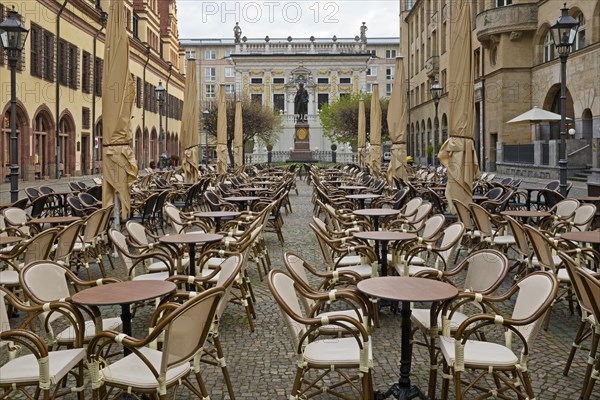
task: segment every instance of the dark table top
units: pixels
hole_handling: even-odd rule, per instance
[[[353,233],[353,236],[359,239],[367,240],[384,241],[397,241],[414,239],[418,236],[413,233],[394,231],[364,231]]]
[[[199,212],[194,212],[193,215],[198,217],[205,218],[221,218],[236,217],[240,215],[240,212],[234,211],[197,211]]]
[[[550,216],[551,214],[550,212],[538,210],[505,210],[507,211],[503,211],[499,214],[514,217],[520,217],[524,218],[533,217],[541,217]]]
[[[155,280],[140,280],[136,281],[128,281],[106,284],[89,288],[74,294],[72,298],[73,302],[84,305],[91,305],[96,306],[122,304],[130,304],[135,302],[147,300],[165,295],[171,293],[176,290],[176,285],[171,282]]]
[[[600,244],[600,231],[596,230],[597,231],[580,231],[568,232],[561,234],[561,238],[568,240],[589,243]]]
[[[23,240],[23,238],[18,236],[0,236],[0,245],[6,245],[10,244],[17,243]]]
[[[165,243],[186,243],[190,244],[197,243],[202,243],[215,242],[221,240],[224,236],[220,234],[204,233],[187,233],[185,234],[180,234],[166,235],[159,238],[159,241]]]
[[[366,199],[370,199],[377,198],[381,197],[381,195],[372,193],[365,193],[361,194],[356,194],[346,195],[345,197],[349,199],[359,200]]]
[[[53,216],[55,217],[34,218],[28,221],[31,223],[40,224],[55,224],[59,225],[64,224],[69,224],[73,222],[81,220],[81,217],[71,216]]]
[[[260,198],[261,197],[253,196],[232,196],[224,198],[224,200],[232,202],[243,202],[259,200]]]
[[[400,210],[385,208],[367,208],[369,209],[365,209],[355,210],[354,209],[353,214],[364,216],[371,216],[375,217],[384,216],[398,215],[400,212]]]
[[[375,277],[360,281],[357,286],[360,291],[370,296],[391,300],[398,301],[430,302],[446,300],[457,296],[458,292],[457,288],[447,283],[430,279],[410,277],[388,277]]]

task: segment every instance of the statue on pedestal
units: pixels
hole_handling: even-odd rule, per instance
[[[236,44],[238,44],[240,43],[242,31],[239,25],[239,21],[238,23],[237,21],[233,29],[234,35],[234,40]]]
[[[367,43],[366,31],[368,30],[368,29],[365,22],[362,22],[362,26],[360,28],[360,41],[365,44]]]
[[[308,107],[309,95],[307,91],[304,87],[304,83],[300,81],[299,86],[294,99],[294,114],[298,115],[297,122],[306,122],[307,120],[306,116]]]

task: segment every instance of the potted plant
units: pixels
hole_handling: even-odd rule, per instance
[[[152,169],[156,169],[156,162],[153,160],[151,160],[149,164],[150,168]]]
[[[426,151],[428,163],[433,163],[433,159],[434,147],[432,144],[430,144],[426,146]]]
[[[177,167],[179,165],[179,161],[180,159],[178,155],[171,155],[170,160],[171,158],[171,165]]]

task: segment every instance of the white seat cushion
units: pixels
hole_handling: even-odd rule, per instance
[[[360,255],[347,255],[340,258],[337,258],[333,261],[339,266],[348,266],[361,264],[361,259]]]
[[[153,262],[146,266],[148,272],[151,273],[167,271],[169,270],[169,268],[164,262],[160,261],[155,261],[157,262]]]
[[[427,270],[430,271],[435,271],[435,268],[430,267],[421,265],[412,265],[412,264],[408,266],[409,272],[409,276],[412,276],[421,271]],[[404,276],[404,265],[400,263],[400,264],[393,265],[397,272],[399,276]]]
[[[414,256],[411,260],[411,264],[419,265],[423,265],[425,264],[425,260],[422,258],[418,256]],[[387,258],[388,262],[388,266],[389,264],[390,266],[393,261],[393,254],[389,254],[388,252]]]
[[[416,326],[423,331],[427,330],[431,327],[430,320],[430,309],[413,309],[412,312],[411,319]],[[451,327],[451,331],[455,331],[461,323],[467,319],[466,315],[458,311],[454,313],[450,322]],[[438,319],[437,323],[438,329],[440,332],[442,328],[442,320],[441,315],[438,315]]]
[[[494,244],[503,245],[511,245],[516,243],[514,236],[510,235],[500,235],[502,236],[498,236],[494,237],[493,241]],[[489,243],[491,243],[492,242],[492,238],[487,236],[484,240]]]
[[[121,330],[122,322],[121,317],[114,317],[112,318],[107,318],[102,320],[102,330]],[[56,336],[57,341],[63,343],[69,343],[74,341],[75,335],[73,327],[69,326],[58,334]],[[84,340],[88,341],[95,336],[96,332],[94,321],[88,319],[85,323]]]
[[[554,266],[558,266],[562,264],[562,261],[558,255],[552,255],[552,260],[554,264]],[[538,260],[537,256],[534,256],[531,258],[531,262],[534,267],[538,267],[540,264],[539,260]]]
[[[357,322],[362,323],[363,312],[359,310],[359,314],[358,316],[355,310],[350,309],[348,310],[338,310],[320,313],[315,318],[329,317],[339,315],[347,316],[356,320]],[[326,325],[320,328],[320,333],[334,333],[344,329],[336,325]],[[354,331],[358,329],[351,323],[342,322],[343,325]]]
[[[133,280],[164,280],[168,278],[170,273],[166,272],[158,272],[156,273],[151,273],[139,275],[134,277]]]
[[[317,340],[307,345],[304,351],[304,357],[308,364],[346,366],[359,365],[360,355],[360,350],[357,341],[351,337],[344,337],[340,338]],[[369,365],[372,365],[372,351],[371,340],[369,340]]]
[[[17,271],[13,270],[3,270],[1,271],[0,272],[0,285],[7,285],[12,286],[19,285],[19,274]]]
[[[480,367],[497,366],[508,367],[518,364],[518,359],[510,349],[502,345],[489,342],[483,342],[474,340],[470,340],[465,344],[464,351],[464,362],[465,366],[475,366]],[[449,366],[453,366],[455,362],[455,344],[453,338],[445,337],[440,337],[438,343]]]
[[[357,265],[342,267],[337,268],[336,270],[339,271],[352,271],[357,273],[362,277],[371,277],[372,273],[372,269],[371,265],[363,264],[361,265]]]
[[[158,383],[153,375],[146,365],[135,354],[131,354],[100,370],[101,376],[106,383],[111,383],[147,389],[158,387]],[[166,379],[167,386],[171,383],[185,376],[190,370],[190,363],[183,363],[183,364],[167,370]],[[140,348],[139,351],[144,355],[157,371],[160,371],[160,367],[162,352],[148,348]]]
[[[0,368],[0,384],[35,382],[39,381],[39,369],[37,360],[32,354],[28,354],[10,361]],[[79,349],[72,349],[49,352],[49,367],[50,379],[53,384],[56,384],[85,357],[85,349],[77,348]]]

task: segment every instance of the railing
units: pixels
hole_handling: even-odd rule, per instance
[[[568,154],[567,156],[570,157],[590,147],[589,143],[588,145],[581,147],[581,148],[574,151]]]
[[[534,144],[522,144],[512,145],[504,144],[503,153],[503,161],[511,163],[534,164]]]

